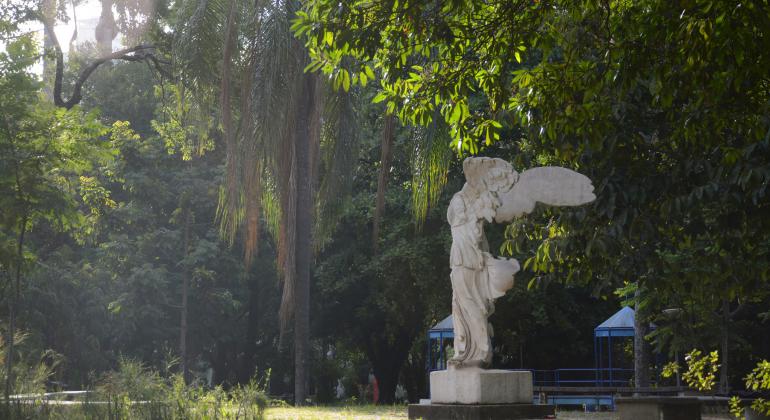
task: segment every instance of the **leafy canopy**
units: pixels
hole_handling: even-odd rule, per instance
[[[114,157],[114,151],[109,141],[101,139],[109,130],[97,120],[95,113],[85,113],[80,109],[67,110],[56,108],[40,97],[40,84],[29,70],[37,55],[35,44],[30,36],[23,35],[8,44],[6,52],[0,54],[0,158],[0,191],[7,192],[0,196],[0,226],[2,235],[8,240],[44,221],[57,230],[74,230],[84,239],[102,208],[115,204],[95,176],[96,171],[110,163]],[[13,264],[8,253],[3,252],[3,264],[7,267]]]
[[[770,202],[767,192],[770,168],[770,6],[766,1],[747,1],[738,5],[708,0],[661,1],[455,0],[444,2],[377,0],[347,2],[308,0],[292,28],[305,41],[312,60],[306,70],[323,72],[345,89],[348,84],[368,84],[376,70],[380,85],[374,101],[381,101],[405,123],[429,126],[438,118],[448,125],[454,148],[462,153],[475,153],[499,139],[513,153],[515,166],[557,165],[579,169],[593,180],[598,198],[590,207],[566,211],[548,209],[510,225],[504,249],[511,254],[533,255],[524,266],[536,274],[532,281],[555,279],[582,280],[601,288],[641,282],[642,306],[656,313],[667,307],[682,307],[703,323],[727,301],[734,305],[765,299],[770,272],[770,227],[766,215]]]

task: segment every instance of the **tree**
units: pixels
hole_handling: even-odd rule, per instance
[[[766,259],[767,226],[759,214],[767,210],[768,148],[770,116],[768,82],[768,4],[758,1],[734,6],[708,1],[583,2],[541,1],[455,1],[446,3],[388,2],[345,3],[319,0],[309,1],[293,28],[305,39],[312,56],[310,69],[360,82],[369,66],[382,72],[381,93],[377,96],[404,121],[424,125],[435,120],[437,112],[450,127],[456,149],[472,153],[501,137],[517,150],[516,165],[550,164],[579,168],[595,182],[598,200],[586,211],[544,211],[535,225],[548,227],[544,234],[528,236],[540,243],[536,254],[524,266],[544,278],[562,278],[616,289],[625,282],[638,283],[640,323],[658,316],[656,310],[676,297],[668,286],[681,284],[683,274],[670,271],[669,256],[696,256],[685,267],[711,267],[711,295],[727,295],[734,305],[760,297],[767,288],[767,270],[751,262]],[[503,138],[506,127],[520,127],[520,136]],[[527,231],[513,225],[509,232],[520,237]],[[637,385],[644,386],[643,371],[639,370]]]
[[[379,106],[360,106],[367,115],[362,116],[362,152],[356,178],[352,203],[346,210],[331,240],[320,255],[313,292],[319,297],[313,307],[318,316],[314,327],[322,342],[331,342],[339,349],[351,349],[365,356],[379,385],[379,404],[394,404],[396,387],[400,382],[408,385],[413,376],[423,376],[424,363],[409,364],[408,359],[416,357],[423,361],[424,346],[415,346],[427,329],[450,312],[447,254],[450,237],[443,210],[431,211],[421,230],[417,230],[409,210],[411,193],[408,182],[411,177],[410,167],[402,162],[408,162],[412,149],[409,130],[394,130],[391,153],[395,164],[387,171],[393,186],[383,195],[382,214],[378,251],[372,241],[370,228],[373,224],[372,201],[382,193],[382,169],[373,164],[378,161],[381,120],[390,118],[379,114]],[[410,400],[416,401],[421,395],[416,386],[407,386]]]
[[[103,12],[96,30],[97,45],[99,55],[83,67],[81,71],[72,83],[72,93],[68,99],[64,99],[63,93],[65,66],[64,58],[59,41],[56,36],[54,29],[58,18],[70,19],[64,11],[66,3],[55,0],[43,0],[39,2],[28,0],[13,0],[7,6],[14,26],[27,22],[39,22],[43,24],[44,38],[44,53],[53,55],[55,65],[52,71],[50,67],[51,60],[44,55],[43,64],[43,76],[47,83],[52,76],[52,86],[45,86],[45,90],[56,106],[70,109],[81,102],[83,87],[95,71],[104,64],[117,60],[132,62],[146,62],[151,65],[161,74],[167,74],[164,68],[166,61],[156,55],[154,46],[141,43],[112,53],[112,40],[117,34],[117,28],[112,11],[113,0],[105,0],[102,6]],[[131,28],[134,20],[140,15],[144,14],[147,22],[155,22],[159,16],[137,7],[136,3],[141,3],[141,0],[120,0],[118,10],[122,12],[121,20],[127,30],[130,40],[136,40],[136,28]],[[76,1],[72,1],[73,13]],[[77,36],[75,32],[73,39]]]
[[[8,304],[9,322],[7,334],[5,393],[6,401],[13,390],[14,337],[15,333],[23,278],[36,251],[25,241],[33,229],[46,225],[58,230],[72,230],[80,228],[88,218],[81,211],[111,203],[109,196],[90,174],[98,165],[107,163],[112,157],[110,146],[97,140],[107,131],[92,115],[76,110],[58,110],[42,102],[38,96],[40,85],[28,71],[36,54],[33,41],[29,35],[23,35],[7,45],[7,53],[0,54],[0,108],[2,112],[0,123],[0,188],[3,211],[0,215],[0,224],[3,243],[0,264],[7,275],[6,297]]]
[[[344,197],[355,148],[353,123],[343,115],[350,114],[350,100],[346,94],[327,95],[327,89],[316,76],[302,72],[307,62],[305,48],[290,34],[289,25],[298,6],[296,2],[261,2],[256,9],[249,3],[231,1],[195,3],[191,1],[181,5],[179,19],[184,24],[177,39],[181,75],[201,90],[218,87],[222,122],[222,135],[227,153],[227,170],[219,205],[223,234],[232,242],[241,228],[244,233],[245,262],[249,263],[257,248],[261,212],[267,217],[267,226],[278,243],[278,263],[284,281],[281,311],[282,330],[286,331],[293,316],[295,372],[295,403],[303,404],[306,399],[309,352],[309,311],[310,271],[313,251],[323,243],[344,202],[339,196]],[[190,44],[196,44],[197,51],[189,51]],[[225,28],[224,32],[215,30],[218,24]],[[222,55],[221,65],[217,58],[220,51]]]

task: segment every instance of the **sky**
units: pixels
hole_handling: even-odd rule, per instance
[[[101,8],[99,0],[86,0],[75,8],[75,14],[77,18],[78,34],[76,41],[77,43],[88,42],[95,42],[95,37],[94,30],[101,12]],[[69,51],[69,44],[75,29],[75,19],[72,18],[73,14],[70,6],[67,11],[70,18],[69,22],[65,23],[58,20],[55,26],[55,31],[65,57]],[[43,42],[43,27],[38,21],[21,28],[25,31],[35,31],[39,45],[42,46]],[[38,74],[42,73],[42,62],[33,68],[33,72]],[[120,48],[120,35],[113,42],[113,50]],[[0,46],[1,50],[5,46]]]
[[[98,21],[101,10],[100,4],[98,0],[88,0],[83,4],[76,7],[76,12],[78,23],[78,42],[90,41],[95,42],[94,29]],[[58,38],[65,52],[69,49],[69,45],[65,46],[62,44],[68,44],[74,31],[75,23],[70,9],[69,13],[71,18],[67,24],[59,22],[55,29]]]

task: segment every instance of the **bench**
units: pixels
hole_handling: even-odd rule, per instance
[[[620,397],[615,399],[615,404],[620,420],[701,420],[701,401],[695,397],[678,397],[644,396],[642,397]]]

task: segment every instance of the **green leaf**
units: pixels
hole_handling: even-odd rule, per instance
[[[341,71],[342,77],[342,86],[345,92],[349,91],[351,82],[350,75],[348,71],[344,70]]]
[[[449,120],[447,121],[450,123],[455,123],[459,122],[462,115],[462,109],[460,105],[461,104],[455,104],[452,109]]]
[[[373,71],[369,65],[364,65],[364,71],[366,74],[368,78],[373,80],[375,79],[375,75]]]

